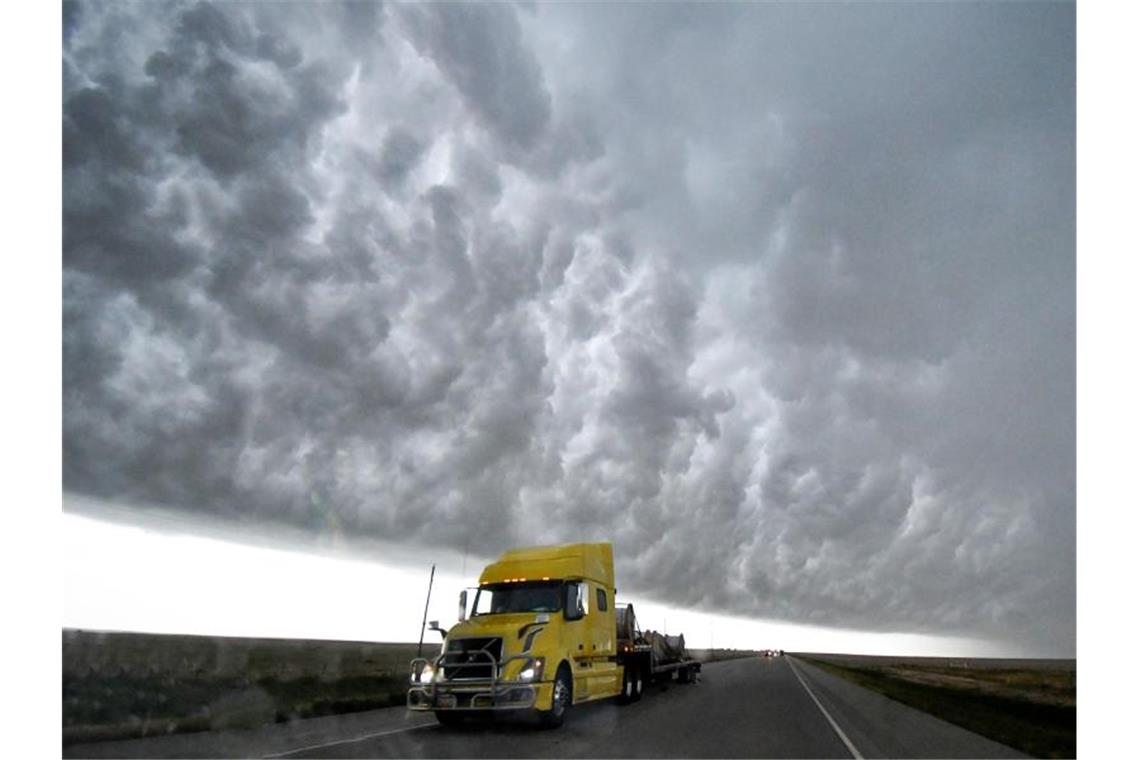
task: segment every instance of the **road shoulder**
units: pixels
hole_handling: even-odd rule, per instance
[[[1013,749],[832,675],[801,659],[795,658],[795,666],[809,684],[814,693],[865,758],[911,757],[916,758],[1022,758],[1029,757]]]

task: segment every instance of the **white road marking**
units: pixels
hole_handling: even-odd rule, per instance
[[[438,723],[426,723],[411,727],[376,732],[355,737],[326,743],[318,744],[287,750],[283,752],[264,756],[266,758],[284,758],[299,753],[344,744],[352,743],[379,737],[418,730],[425,728],[437,727]]]
[[[792,658],[788,657],[787,661],[793,672],[808,694],[827,720],[833,729],[845,745],[855,760],[864,760],[863,756],[855,747],[851,741],[824,707],[803,678],[796,667]]]

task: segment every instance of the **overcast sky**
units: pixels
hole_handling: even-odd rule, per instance
[[[621,591],[660,604],[820,627],[997,640],[1026,654],[1075,655],[1074,5],[1062,3],[611,5],[147,4],[64,4],[63,149],[63,469],[69,509],[112,503],[118,520],[163,513],[235,537],[282,535],[299,551],[336,546],[362,555],[375,542],[490,557],[510,546],[581,540],[613,540]]]

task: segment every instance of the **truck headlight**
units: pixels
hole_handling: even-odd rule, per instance
[[[525,682],[532,682],[541,680],[541,677],[544,664],[544,658],[533,658],[519,673],[518,680]]]
[[[431,664],[427,663],[420,672],[418,680],[419,684],[426,684],[432,682],[434,675],[434,670]]]

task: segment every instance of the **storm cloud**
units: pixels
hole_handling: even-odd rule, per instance
[[[580,540],[613,540],[623,592],[698,609],[865,630],[962,635],[1011,642],[1028,654],[1075,653],[1075,54],[1072,4],[752,5],[198,4],[65,3],[63,103],[63,461],[66,492],[247,527],[284,525],[321,535],[435,543],[490,556],[509,546]]]

